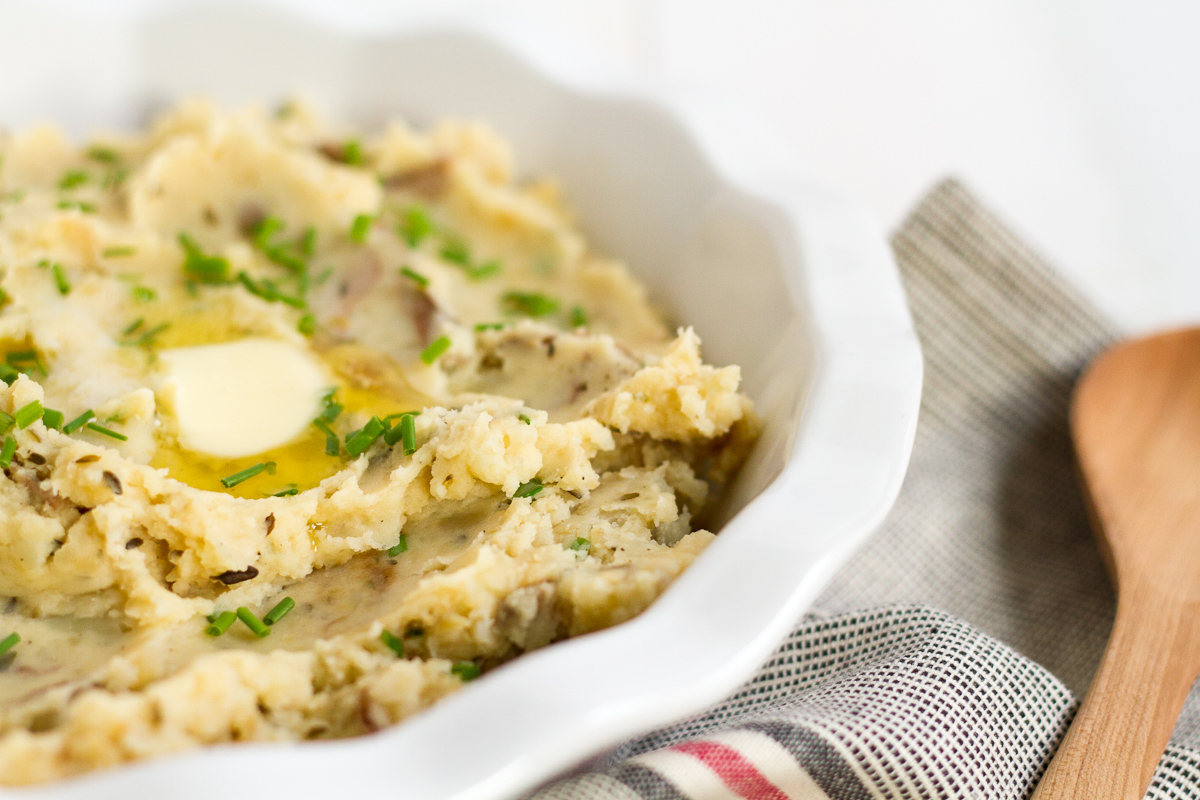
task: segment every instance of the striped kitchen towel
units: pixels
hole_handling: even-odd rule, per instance
[[[1097,663],[1112,621],[1114,597],[1090,533],[1075,474],[1066,415],[1071,389],[1083,365],[1115,336],[1115,330],[957,182],[947,180],[924,199],[892,239],[926,357],[926,382],[912,464],[895,508],[882,530],[840,573],[809,614],[749,683],[733,696],[698,716],[625,743],[534,794],[536,800],[782,798],[845,800],[963,798],[993,800],[1028,797],[1062,736]],[[1192,694],[1147,797],[1200,799],[1200,696]]]

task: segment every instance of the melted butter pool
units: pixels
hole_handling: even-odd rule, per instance
[[[224,493],[243,498],[260,498],[291,489],[302,491],[315,487],[323,480],[335,474],[346,465],[343,458],[325,455],[325,436],[313,427],[291,443],[259,454],[237,458],[221,458],[203,455],[186,449],[173,440],[161,444],[150,463],[153,467],[166,469],[171,477],[194,488]],[[262,473],[229,489],[221,483],[222,479],[266,461],[273,461],[276,465],[274,474]]]
[[[171,477],[197,489],[226,493],[239,498],[260,498],[293,490],[300,492],[314,487],[346,466],[346,455],[327,456],[325,434],[309,424],[296,438],[282,446],[245,456],[225,457],[209,455],[183,446],[168,423],[150,465],[165,470]],[[380,417],[419,410],[435,401],[411,387],[397,363],[382,352],[352,342],[308,349],[328,370],[337,389],[335,399],[345,409],[334,427],[343,443],[346,431],[360,426],[373,414]],[[154,350],[233,342],[257,333],[232,322],[223,304],[202,300],[182,300],[159,304],[153,315],[147,314],[142,331],[170,322],[153,340]],[[274,473],[261,473],[229,489],[220,482],[225,478],[265,462],[274,462]]]

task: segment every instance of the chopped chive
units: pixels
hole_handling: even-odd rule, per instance
[[[397,544],[390,548],[386,551],[388,556],[393,557],[407,551],[408,547],[406,539],[406,535],[402,534],[399,537]]]
[[[122,333],[123,336],[130,336],[138,330],[143,327],[145,322],[144,318],[138,318],[127,326]]]
[[[403,451],[403,455],[412,455],[416,450],[415,425],[415,417],[411,414],[407,414],[401,417],[399,427],[401,431],[401,436]]]
[[[124,167],[120,167],[107,173],[103,179],[101,185],[103,189],[116,189],[127,179],[130,173],[129,169]]]
[[[404,658],[404,645],[402,640],[393,633],[385,629],[380,633],[380,640],[400,658]]]
[[[68,170],[59,181],[59,188],[66,190],[72,189],[89,182],[90,176],[88,172],[84,170]]]
[[[326,437],[326,446],[325,451],[328,456],[339,456],[341,448],[340,440],[326,422],[319,418],[313,421],[313,425],[317,427]]]
[[[447,261],[465,267],[469,267],[471,262],[471,256],[469,248],[465,241],[457,237],[446,237],[440,252],[441,257]]]
[[[574,305],[570,312],[570,323],[573,328],[586,327],[589,322],[589,318],[586,312],[581,305]]]
[[[149,288],[142,286],[136,286],[132,288],[132,293],[135,300],[140,303],[147,303],[155,300],[157,296],[155,291]]]
[[[356,139],[350,139],[343,143],[341,147],[341,161],[346,164],[352,166],[362,166],[365,162],[365,158],[360,141]]]
[[[402,436],[401,425],[390,426],[390,419],[385,417],[383,420],[385,425],[389,425],[383,436],[384,442],[390,447],[394,447],[400,440]]]
[[[290,597],[285,597],[277,604],[264,616],[263,621],[266,625],[271,626],[278,622],[294,609],[295,605],[295,601]]]
[[[163,322],[143,333],[139,340],[139,344],[146,346],[152,343],[157,336],[171,327],[171,322]]]
[[[450,667],[450,672],[458,677],[464,682],[468,682],[478,678],[481,674],[481,668],[475,663],[471,661],[460,661],[455,663]]]
[[[172,326],[170,322],[163,322],[143,332],[135,341],[125,343],[143,347],[152,347],[156,342],[157,337]]]
[[[0,306],[2,306],[9,300],[9,296],[7,292],[0,286]]]
[[[313,285],[320,286],[327,282],[329,278],[333,275],[335,270],[332,266],[326,266],[313,280]]]
[[[93,203],[81,201],[76,204],[81,213],[93,214],[97,212],[97,207]]]
[[[0,411],[0,435],[7,434],[15,424],[15,418],[6,412]]]
[[[409,246],[415,248],[429,235],[434,231],[435,227],[426,210],[418,205],[412,205],[405,210],[401,221],[397,227],[399,232],[405,239]]]
[[[306,270],[307,265],[304,259],[292,254],[286,246],[272,246],[263,249],[264,254],[273,262],[282,266],[297,274],[301,274]]]
[[[491,330],[501,330],[505,327],[504,323],[477,323],[474,327],[476,332],[481,332]]]
[[[218,284],[228,282],[229,262],[224,257],[205,254],[195,239],[185,232],[181,232],[178,236],[178,240],[185,251],[185,260],[183,266],[183,271],[190,279],[200,283]]]
[[[257,283],[246,271],[240,271],[237,276],[237,280],[252,294],[270,302],[281,302],[300,309],[306,305],[304,300],[281,293],[273,282],[265,279]]]
[[[0,642],[0,656],[6,654],[17,644],[21,641],[21,636],[16,632],[11,633]]]
[[[261,287],[244,271],[240,271],[237,276],[237,280],[252,294],[267,300],[273,299],[270,295],[265,287]]]
[[[270,474],[274,474],[276,469],[276,464],[272,461],[269,461],[260,463],[221,479],[221,483],[226,489],[231,488],[256,476],[265,472]]]
[[[264,218],[253,227],[252,234],[252,241],[259,249],[265,249],[271,246],[271,240],[275,234],[283,230],[285,226],[284,222],[276,216],[271,215]]]
[[[112,165],[118,163],[121,159],[119,153],[115,150],[108,147],[97,145],[92,145],[87,152],[87,156],[92,159],[103,163]]]
[[[385,418],[385,422],[390,420],[394,416],[398,416],[400,421],[396,426],[385,432],[384,438],[387,446],[394,446],[399,442],[403,442],[402,452],[406,455],[410,455],[416,451],[415,428],[415,414],[411,413],[398,414]]]
[[[8,366],[27,373],[33,369],[44,375],[48,374],[35,349],[28,349],[20,351],[14,351],[7,354],[6,359]]]
[[[370,228],[374,221],[374,217],[366,214],[359,214],[354,219],[348,234],[348,238],[353,242],[362,244],[366,241]]]
[[[528,416],[524,414],[518,415],[518,419],[527,425],[532,425],[531,420]]]
[[[15,412],[13,416],[18,427],[23,430],[27,428],[43,416],[44,410],[42,403],[38,401],[33,401]]]
[[[468,277],[473,280],[479,280],[498,273],[502,270],[502,263],[498,260],[492,260],[479,265],[470,267],[467,272]]]
[[[343,410],[344,406],[333,399],[336,393],[335,389],[323,398],[324,407],[318,418],[321,422],[332,423],[337,419]]]
[[[578,551],[586,551],[590,550],[590,542],[588,539],[581,537],[577,537],[566,545],[570,549]]]
[[[132,256],[136,254],[136,248],[132,246],[112,246],[103,249],[101,253],[102,257],[107,258],[116,258]]]
[[[407,266],[403,266],[400,271],[403,276],[408,278],[417,284],[423,289],[428,287],[430,284],[430,280],[425,276],[419,273]]]
[[[216,637],[221,635],[227,631],[237,619],[237,614],[232,611],[223,611],[211,618],[210,623],[205,629],[205,633],[210,636]]]
[[[314,334],[316,327],[316,318],[314,314],[310,313],[305,313],[300,319],[297,326],[297,330],[302,334],[306,336],[310,336]]]
[[[248,607],[242,606],[236,610],[236,616],[259,638],[264,638],[270,634],[270,630]]]
[[[56,262],[52,266],[52,273],[59,293],[64,296],[70,293],[71,287],[62,265]]]
[[[6,468],[10,466],[17,449],[17,444],[13,436],[8,435],[0,447],[0,468]]]
[[[340,415],[344,407],[339,403],[332,401],[327,402],[317,419],[325,423],[333,423]]]
[[[86,427],[90,430],[105,436],[121,441],[127,441],[129,437],[94,422],[87,422]]]
[[[544,489],[544,485],[540,479],[535,478],[520,485],[513,495],[514,498],[534,497]]]
[[[61,431],[64,423],[64,414],[60,411],[49,409],[45,409],[42,418],[43,424],[49,429]]]
[[[81,414],[76,418],[65,424],[62,429],[64,433],[72,434],[77,430],[85,425],[89,420],[94,419],[95,415],[93,410],[89,409]]]
[[[556,312],[560,306],[557,301],[539,293],[529,293],[512,291],[504,294],[501,299],[505,310],[510,313],[521,314],[531,317],[541,317]]]
[[[269,496],[274,497],[284,497],[297,495],[299,491],[297,486],[294,484],[289,484],[288,488],[274,493]]]
[[[387,426],[377,417],[373,415],[366,425],[361,429],[348,434],[345,441],[345,448],[352,457],[358,457],[368,450],[385,432]]]
[[[280,293],[278,293],[274,299],[277,301],[296,309],[303,309],[307,307],[307,303],[304,299]]]
[[[314,226],[309,226],[306,229],[300,241],[300,249],[302,254],[307,257],[311,257],[315,253],[317,240],[317,232]]]
[[[19,377],[20,372],[8,363],[0,363],[0,380],[3,380],[6,384],[11,385]]]
[[[446,351],[451,345],[451,340],[446,336],[441,336],[425,348],[420,356],[421,361],[427,365],[432,365],[434,361]]]

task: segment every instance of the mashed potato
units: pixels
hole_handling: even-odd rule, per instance
[[[0,782],[22,785],[216,742],[344,737],[392,724],[521,652],[621,622],[645,609],[713,537],[694,523],[737,468],[758,429],[750,402],[739,390],[739,368],[706,366],[692,330],[671,331],[623,266],[588,249],[550,183],[516,184],[507,146],[481,126],[449,122],[423,133],[394,122],[379,136],[364,139],[325,125],[306,107],[227,113],[193,101],[160,118],[144,136],[99,138],[81,149],[47,126],[0,138],[0,589],[7,650],[0,659]]]

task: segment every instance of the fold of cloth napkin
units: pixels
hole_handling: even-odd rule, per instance
[[[1060,740],[1095,669],[1112,623],[1114,597],[1090,533],[1074,468],[1067,416],[1071,386],[1086,364],[1117,332],[958,183],[950,179],[931,190],[894,236],[893,244],[926,358],[925,387],[911,466],[895,508],[882,529],[844,569],[767,664],[738,693],[702,714],[620,745],[574,776],[540,789],[535,800],[617,799],[802,798],[841,800],[888,798],[1019,798],[1028,796]],[[1200,696],[1193,692],[1147,797],[1200,799]]]

